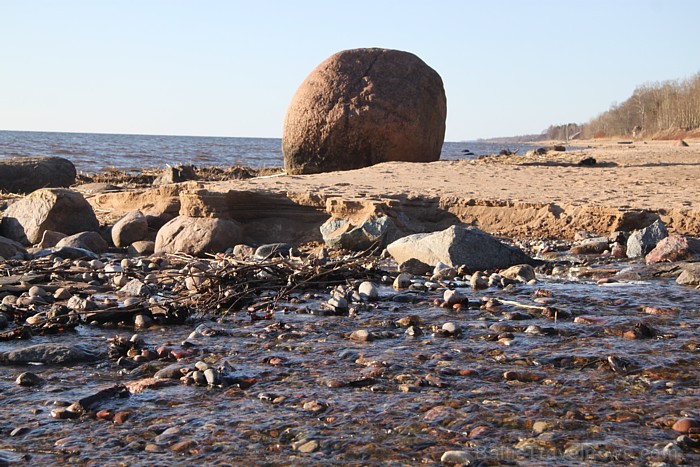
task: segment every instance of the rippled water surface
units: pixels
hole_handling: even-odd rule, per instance
[[[139,333],[151,349],[166,344],[192,352],[179,363],[191,367],[199,360],[214,365],[230,364],[234,384],[223,387],[188,386],[178,381],[123,398],[105,399],[101,408],[129,412],[129,418],[120,425],[86,416],[76,420],[53,420],[49,415],[56,401],[72,402],[115,384],[142,380],[171,362],[156,360],[129,371],[106,359],[91,365],[4,367],[0,385],[0,455],[13,460],[44,464],[52,463],[156,465],[179,463],[217,465],[398,465],[437,464],[445,450],[466,450],[482,465],[617,465],[636,465],[660,461],[700,463],[699,451],[663,449],[678,436],[669,427],[679,417],[698,414],[700,325],[698,291],[664,279],[648,281],[625,280],[597,286],[597,277],[580,279],[564,276],[539,276],[538,284],[480,291],[457,287],[470,298],[470,307],[456,311],[433,305],[443,290],[416,293],[410,304],[386,285],[377,304],[360,305],[355,316],[329,316],[320,312],[327,291],[278,306],[269,319],[252,321],[245,311],[185,325],[157,327]],[[108,337],[132,335],[130,328],[79,327],[77,332],[31,339],[31,344],[45,341],[79,343],[106,350]],[[15,385],[14,377],[30,369],[47,381],[33,389]],[[655,330],[652,338],[631,339],[622,336],[640,322]],[[375,339],[365,342],[352,341],[349,334],[361,328],[370,331]],[[461,332],[451,336],[440,331],[446,322],[454,323]],[[0,342],[2,350],[27,345],[29,341]],[[407,335],[408,320],[423,332],[414,336]],[[501,298],[502,304],[485,304],[484,298]],[[201,333],[188,338],[197,325]]]
[[[96,172],[111,168],[126,170],[137,170],[143,168],[159,168],[167,165],[190,164],[198,166],[230,166],[239,165],[257,168],[283,166],[283,160],[280,138],[211,137],[101,134],[0,131],[0,157],[57,156],[71,160],[79,171]],[[447,160],[470,159],[480,155],[496,154],[504,148],[524,154],[532,146],[500,144],[471,141],[467,142],[444,142],[441,158]]]

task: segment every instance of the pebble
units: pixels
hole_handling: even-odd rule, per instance
[[[456,290],[446,290],[443,295],[443,300],[450,306],[463,302],[466,297],[460,292]]]
[[[207,384],[212,386],[218,384],[219,382],[219,377],[218,372],[211,368],[207,368],[203,373],[204,376],[206,380]]]
[[[44,289],[38,286],[33,286],[28,290],[28,295],[31,297],[45,297],[49,294]]]
[[[460,330],[459,326],[452,322],[447,322],[443,324],[442,329],[444,332],[451,336],[453,336],[457,335],[461,333],[461,328]]]
[[[411,284],[411,276],[406,273],[400,273],[392,283],[393,288],[399,290],[408,288]]]
[[[365,342],[373,340],[374,336],[373,335],[370,331],[363,329],[359,329],[361,330],[356,330],[351,333],[350,335],[350,339],[356,341]]]
[[[29,372],[22,372],[16,379],[16,383],[20,386],[26,387],[30,387],[38,385],[42,383],[44,380],[37,375],[33,373]]]
[[[134,325],[136,329],[145,329],[153,325],[154,323],[153,319],[150,316],[142,314],[138,314],[134,316]]]
[[[452,450],[444,452],[440,459],[441,463],[449,465],[461,465],[468,466],[472,464],[474,460],[473,456],[469,452],[461,450]]]
[[[700,420],[693,418],[685,417],[678,420],[673,424],[672,429],[677,432],[682,433],[688,433],[691,429],[695,428],[700,430]]]
[[[317,440],[308,440],[310,441],[306,441],[301,444],[296,446],[296,448],[299,452],[306,453],[310,453],[315,451],[319,448],[319,444]]]
[[[379,297],[379,290],[376,284],[368,281],[365,281],[360,284],[358,288],[358,292],[360,296],[363,300],[372,301],[376,301]]]
[[[65,300],[69,299],[72,295],[69,289],[67,288],[62,287],[55,290],[53,297],[58,300]]]
[[[488,278],[477,273],[476,273],[471,276],[470,283],[472,289],[477,290],[482,290],[488,288]]]
[[[349,306],[348,302],[345,298],[333,296],[328,302],[328,305],[333,308],[337,312],[342,312],[347,311]]]

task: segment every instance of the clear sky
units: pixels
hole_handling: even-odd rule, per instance
[[[644,83],[689,77],[700,71],[700,0],[482,0],[389,1],[225,0],[0,0],[0,130],[21,130],[231,136],[280,137],[284,115],[295,90],[316,65],[339,50],[362,47],[383,47],[409,51],[419,56],[443,77],[448,103],[446,140],[452,141],[540,132],[551,124],[586,121],[631,95],[636,86]]]

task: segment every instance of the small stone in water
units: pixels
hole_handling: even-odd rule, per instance
[[[443,464],[452,465],[463,465],[467,466],[472,464],[473,458],[467,451],[453,450],[451,451],[447,451],[442,455],[440,460]]]
[[[145,329],[153,325],[153,320],[150,316],[142,314],[138,314],[134,316],[134,324],[135,328],[140,329]]]
[[[454,290],[446,290],[443,295],[443,299],[447,304],[451,306],[462,302],[466,298],[463,294],[458,291]]]
[[[218,384],[219,380],[218,373],[213,369],[211,368],[207,368],[203,373],[204,376],[206,380],[207,384],[212,386]]]
[[[693,418],[686,417],[678,420],[673,424],[672,429],[677,432],[684,433],[688,433],[690,429],[695,428],[700,429],[700,420]]]
[[[356,330],[351,333],[350,338],[352,340],[364,342],[371,341],[374,337],[372,333],[367,330],[363,329],[359,329],[361,330]]]
[[[371,301],[375,301],[378,299],[379,295],[378,287],[373,283],[368,281],[365,281],[360,284],[358,288],[358,292],[361,298],[365,300]]]
[[[405,273],[400,273],[396,278],[393,283],[393,288],[398,290],[408,288],[411,284],[411,277],[409,274]]]
[[[39,384],[43,381],[40,377],[33,373],[29,372],[24,372],[19,375],[16,379],[16,383],[20,386],[27,387],[35,386]]]

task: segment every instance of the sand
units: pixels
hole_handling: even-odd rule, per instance
[[[500,156],[471,161],[439,161],[431,163],[385,163],[357,170],[309,175],[286,175],[220,182],[191,182],[179,185],[177,189],[159,188],[142,197],[111,199],[108,194],[92,198],[93,206],[115,216],[132,209],[168,205],[181,214],[253,219],[257,217],[275,218],[276,205],[281,197],[297,206],[320,209],[326,216],[347,217],[367,211],[369,205],[405,221],[407,226],[418,231],[437,230],[458,221],[480,227],[487,232],[510,236],[571,238],[582,229],[603,235],[617,229],[630,230],[643,227],[660,216],[671,232],[700,236],[700,141],[695,140],[687,147],[675,146],[673,141],[654,141],[619,144],[614,141],[582,141],[577,143],[587,149],[552,153],[540,156]],[[289,220],[296,216],[292,205],[279,206],[278,212]],[[579,166],[577,162],[590,157],[596,158],[595,166]],[[284,230],[285,220],[279,220],[279,228]],[[256,193],[256,199],[241,193]]]

